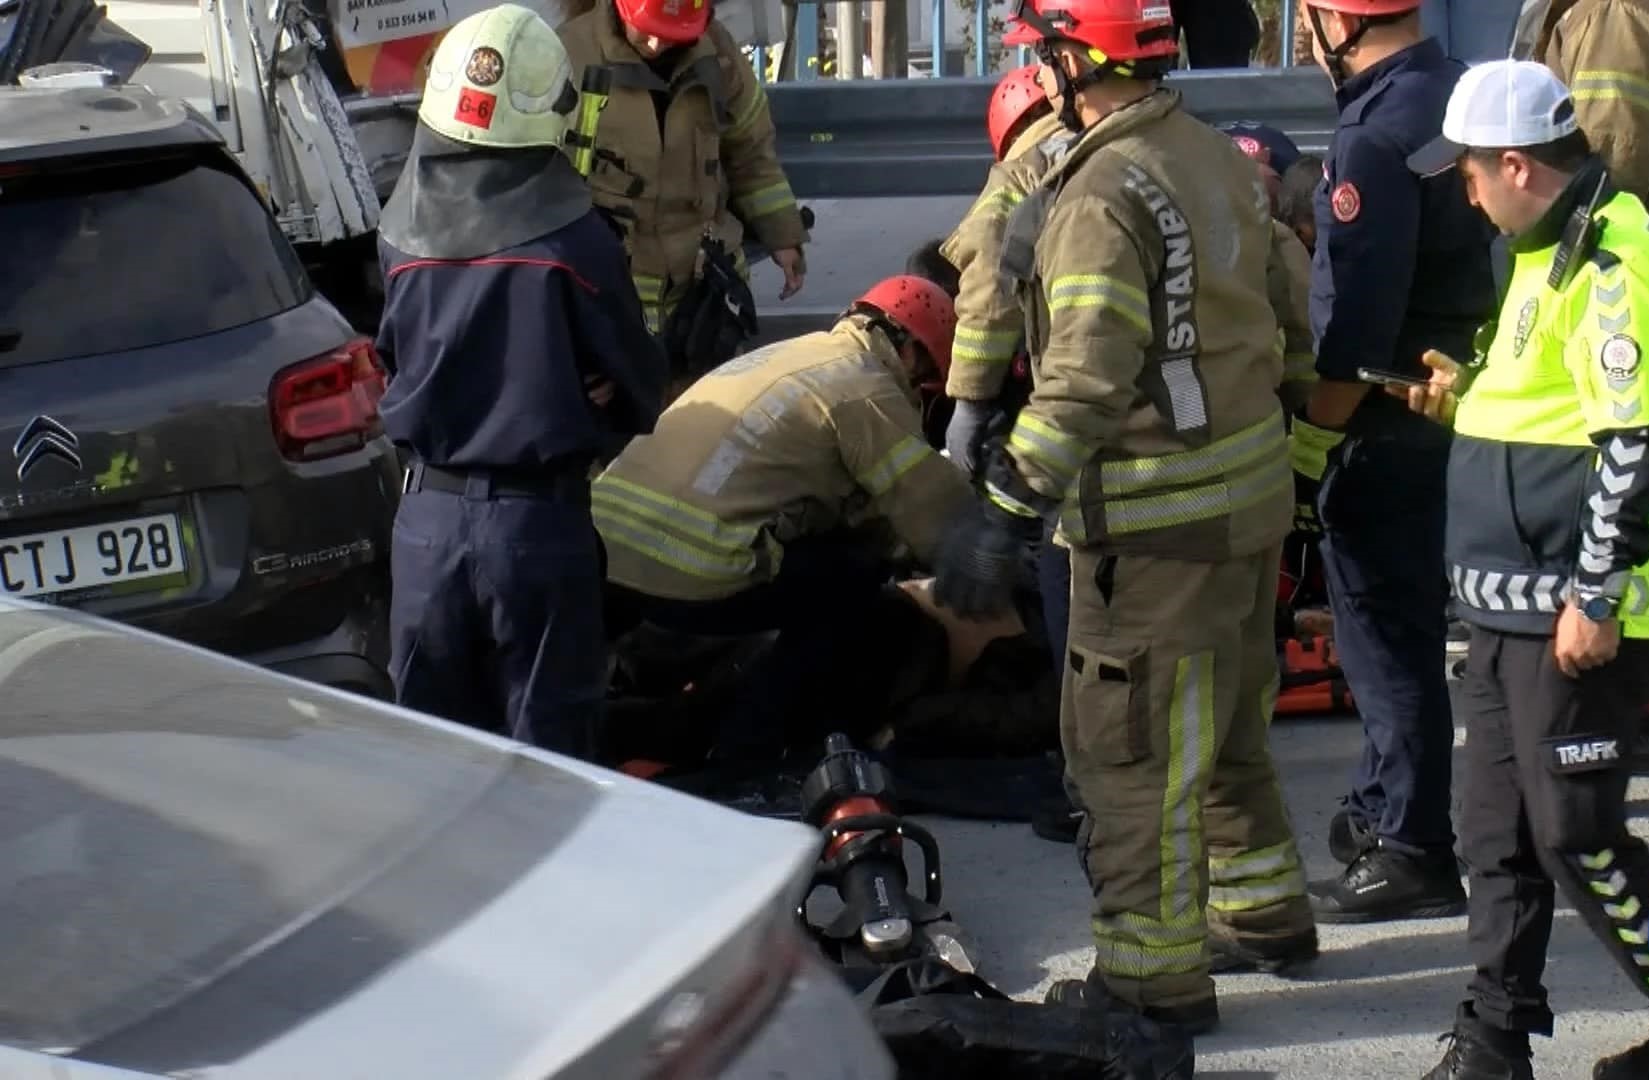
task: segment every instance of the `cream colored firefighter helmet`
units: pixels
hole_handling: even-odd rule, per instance
[[[538,14],[518,4],[506,3],[460,20],[443,38],[433,56],[418,115],[422,123],[442,136],[478,146],[519,148],[560,145],[579,101],[571,61],[559,37]]]

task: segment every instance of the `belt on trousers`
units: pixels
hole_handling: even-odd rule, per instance
[[[468,496],[479,499],[504,498],[532,498],[584,503],[589,501],[590,476],[588,463],[581,463],[548,469],[540,473],[478,469],[454,469],[415,463],[405,469],[402,493],[433,492]]]

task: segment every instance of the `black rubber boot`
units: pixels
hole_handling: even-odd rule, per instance
[[[1325,923],[1367,923],[1411,919],[1455,917],[1466,913],[1466,897],[1452,850],[1420,858],[1379,846],[1364,852],[1338,878],[1310,883],[1308,893],[1317,921]]]
[[[1253,972],[1283,975],[1309,964],[1320,954],[1317,930],[1313,927],[1303,933],[1274,938],[1252,937],[1239,938],[1220,933],[1210,932],[1209,943],[1211,954],[1210,970],[1214,975]]]
[[[1121,1011],[1125,1012],[1136,1011],[1112,998],[1106,989],[1101,975],[1095,970],[1084,980],[1061,980],[1051,985],[1044,997],[1045,1004],[1079,1008],[1103,1012]],[[1219,1017],[1217,998],[1211,995],[1204,1001],[1174,1007],[1147,1007],[1138,1011],[1147,1019],[1170,1028],[1181,1028],[1189,1035],[1204,1035],[1218,1027]]]
[[[1332,857],[1343,865],[1349,865],[1376,843],[1377,839],[1367,825],[1354,817],[1346,810],[1342,809],[1332,819],[1329,831],[1329,847]]]
[[[1593,1067],[1593,1080],[1644,1080],[1649,1077],[1649,1041],[1600,1061]]]
[[[1100,1080],[1193,1080],[1195,1069],[1194,1043],[1190,1033],[1174,1025],[1158,1023],[1136,1011],[1118,1006],[1105,1015],[1106,1052]]]
[[[1031,820],[1031,826],[1034,834],[1046,840],[1058,843],[1073,844],[1076,840],[1084,813],[1063,796],[1046,800],[1035,808]]]

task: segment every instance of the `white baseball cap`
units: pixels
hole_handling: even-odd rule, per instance
[[[1531,147],[1552,142],[1579,130],[1569,89],[1543,64],[1520,60],[1497,60],[1472,66],[1461,76],[1448,101],[1440,135],[1406,159],[1411,170],[1425,177],[1451,169],[1466,150]]]

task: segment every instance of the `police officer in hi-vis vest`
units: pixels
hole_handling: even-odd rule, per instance
[[[1454,429],[1447,476],[1446,555],[1460,614],[1473,632],[1457,711],[1467,728],[1461,837],[1470,872],[1469,935],[1476,973],[1457,1019],[1454,1045],[1426,1080],[1531,1079],[1529,1035],[1552,1035],[1553,1019],[1541,981],[1553,919],[1555,882],[1641,992],[1649,992],[1649,850],[1626,830],[1627,750],[1649,690],[1649,604],[1644,577],[1649,542],[1649,379],[1643,370],[1640,339],[1649,313],[1649,215],[1638,198],[1619,189],[1579,128],[1570,92],[1546,67],[1527,61],[1499,61],[1474,68],[1461,78],[1448,104],[1440,139],[1409,159],[1412,169],[1428,175],[1458,165],[1471,200],[1508,236],[1514,263],[1500,318],[1469,365],[1430,352],[1431,383],[1400,392],[1412,408]],[[1592,1076],[1612,1080],[1649,1077],[1649,1043],[1598,1064]]]

